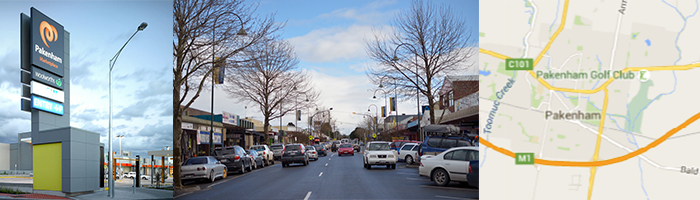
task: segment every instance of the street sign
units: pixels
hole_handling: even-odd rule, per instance
[[[310,135],[309,138],[309,140],[313,140],[313,136]]]
[[[372,138],[376,138],[378,136],[376,134],[372,134]]]

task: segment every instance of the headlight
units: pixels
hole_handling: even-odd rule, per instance
[[[377,155],[370,155],[370,158],[377,158]]]
[[[393,158],[395,156],[393,155],[388,155],[388,158]]]

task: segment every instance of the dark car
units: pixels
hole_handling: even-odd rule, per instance
[[[327,156],[326,150],[324,145],[314,145],[314,146],[316,149],[319,155],[320,157],[320,155]]]
[[[336,152],[338,150],[339,146],[342,143],[339,141],[333,141],[331,147],[332,152]]]
[[[254,161],[254,165],[256,169],[259,168],[263,168],[264,166],[264,160],[262,156],[255,150],[251,150],[253,149],[249,150],[248,149],[248,153],[252,156]]]
[[[238,172],[242,174],[248,171],[252,171],[253,167],[253,162],[251,158],[247,152],[241,147],[237,145],[233,146],[225,147],[217,147],[213,153],[214,157],[218,160],[230,170],[229,172],[234,171]]]
[[[470,160],[469,163],[467,177],[467,181],[468,185],[479,188],[479,161],[477,160]]]
[[[300,144],[287,144],[282,151],[282,156],[281,160],[282,164],[282,167],[287,167],[292,163],[302,163],[304,167],[305,166],[308,165],[309,161],[304,145]]]

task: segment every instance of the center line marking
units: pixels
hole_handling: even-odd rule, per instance
[[[329,164],[327,163],[324,165],[327,166]]]
[[[311,191],[309,191],[305,197],[304,200],[308,200],[309,196],[310,198]]]
[[[319,177],[322,176],[323,172],[322,171],[319,175]]]

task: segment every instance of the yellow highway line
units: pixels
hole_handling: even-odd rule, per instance
[[[605,94],[602,112],[603,113],[600,121],[598,133],[595,150],[593,157],[593,161],[598,161],[601,141],[603,130],[605,118],[605,114],[607,110],[609,99],[609,92],[607,88],[604,89]],[[594,166],[592,167],[591,168],[591,175],[589,181],[588,200],[590,200],[592,195],[593,186],[596,172],[596,167]]]
[[[552,166],[586,167],[603,166],[613,164],[624,161],[644,153],[650,149],[655,147],[662,143],[671,136],[675,134],[679,131],[687,127],[687,126],[700,119],[700,112],[699,112],[675,128],[671,129],[667,133],[646,146],[635,151],[629,153],[625,155],[610,159],[606,160],[598,161],[566,161],[550,160],[534,158],[534,163],[537,164]],[[495,150],[496,151],[508,156],[515,158],[515,154],[512,152],[503,148],[497,146],[491,143],[487,140],[483,139],[483,137],[479,137],[479,142],[484,145]]]

